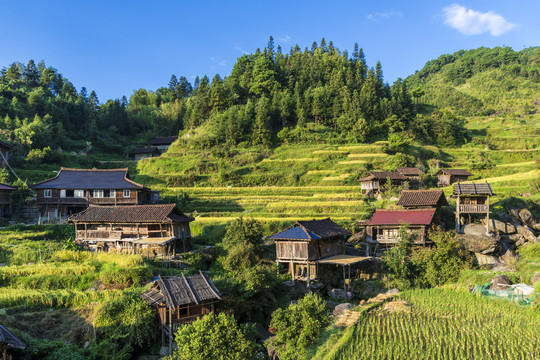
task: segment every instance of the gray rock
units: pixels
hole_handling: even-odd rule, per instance
[[[386,294],[391,295],[399,294],[399,290],[396,288],[395,288],[388,290],[386,293]]]
[[[333,311],[340,303],[332,301],[326,301],[325,304],[326,302],[326,307],[329,309],[333,312]]]
[[[334,316],[338,316],[342,315],[345,311],[349,310],[354,306],[350,303],[343,303],[338,305],[334,308],[333,313]]]
[[[490,289],[495,290],[507,290],[509,286],[509,285],[513,285],[509,278],[505,275],[498,275],[493,278],[491,282]]]
[[[532,276],[531,281],[532,286],[534,286],[536,283],[540,282],[540,272],[537,272]]]
[[[512,234],[507,236],[507,241],[512,242],[514,243],[520,241],[518,240],[524,239],[522,235],[515,233],[517,234]]]
[[[519,212],[519,218],[522,223],[530,227],[534,227],[538,222],[534,217],[531,212],[527,209],[521,209]]]
[[[527,227],[523,226],[517,226],[517,228],[516,229],[518,234],[522,235],[525,239],[525,240],[530,242],[534,242],[536,238],[535,234]]]
[[[468,224],[463,227],[463,233],[467,235],[478,236],[485,236],[486,234],[486,226],[478,224]]]
[[[508,223],[493,219],[489,219],[489,227],[490,231],[496,232],[497,231],[506,234],[512,234],[516,233],[516,229],[515,226],[510,223]]]
[[[346,294],[345,290],[337,288],[335,288],[329,291],[329,296],[334,299],[339,300],[345,300],[346,298]]]
[[[480,236],[466,235],[459,235],[459,239],[463,242],[466,249],[472,252],[476,253],[480,253],[484,255],[497,253],[500,249],[500,245],[498,240],[488,236],[484,235]]]
[[[479,253],[475,253],[475,255],[477,259],[479,265],[495,265],[499,264],[499,261],[497,257],[490,255],[486,255]]]

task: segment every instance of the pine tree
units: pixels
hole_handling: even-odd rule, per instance
[[[256,112],[256,117],[253,129],[252,138],[252,145],[261,145],[264,147],[271,147],[271,141],[272,133],[269,125],[270,121],[270,101],[265,97],[261,97],[258,102]]]

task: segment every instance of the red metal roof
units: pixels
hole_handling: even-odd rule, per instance
[[[436,210],[435,209],[421,210],[393,210],[377,209],[370,220],[369,225],[397,225],[401,224],[422,225],[430,225]]]

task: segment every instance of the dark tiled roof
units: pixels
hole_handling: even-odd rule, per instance
[[[338,225],[328,218],[323,220],[297,221],[296,224],[285,230],[269,237],[270,239],[287,240],[299,240],[322,239],[337,236],[351,236],[352,233]]]
[[[369,174],[368,176],[358,180],[359,181],[367,181],[375,179],[382,180],[389,179],[387,178],[394,180],[408,180],[406,177],[398,172],[394,172],[384,171],[380,172],[376,171],[369,171],[370,176]]]
[[[464,169],[441,169],[435,174],[438,175],[442,173],[456,176],[472,176],[473,174]]]
[[[134,182],[128,178],[128,168],[116,169],[74,169],[62,167],[56,177],[33,185],[30,188],[37,189],[146,189],[143,185]]]
[[[370,225],[398,225],[402,224],[419,225],[430,225],[433,219],[435,213],[435,209],[419,210],[393,210],[377,209],[370,220]]]
[[[159,150],[154,146],[150,147],[137,148],[130,151],[129,154],[134,154],[132,155],[139,154],[146,154],[150,153],[159,152]]]
[[[221,299],[221,295],[219,291],[203,272],[199,271],[199,274],[185,277],[159,277],[152,288],[139,296],[151,306],[163,304],[172,309],[187,304],[198,304],[207,300],[216,300]]]
[[[151,145],[169,145],[171,144],[178,139],[178,136],[169,136],[165,137],[157,137],[154,139],[146,143],[146,144]]]
[[[397,172],[398,172],[403,175],[408,176],[406,175],[413,176],[419,176],[423,173],[422,172],[419,168],[413,167],[403,167],[401,168],[397,168]]]
[[[459,195],[463,194],[470,195],[494,195],[491,187],[489,183],[458,183],[454,184],[453,195]]]
[[[443,190],[403,190],[397,204],[398,205],[406,207],[413,206],[448,206],[448,203],[444,194]]]
[[[10,190],[8,191],[16,190],[16,187],[14,187],[0,183],[0,190]]]
[[[5,326],[0,325],[0,343],[8,344],[7,345],[7,347],[10,348],[21,349],[25,349],[26,345],[11,332],[4,327]]]
[[[73,216],[68,220],[71,222],[95,222],[118,223],[164,223],[187,222],[193,221],[195,219],[185,215],[176,208],[175,204],[161,204],[159,205],[140,205],[118,206],[91,206],[79,213]]]

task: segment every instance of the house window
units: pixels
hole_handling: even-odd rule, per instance
[[[116,191],[114,190],[110,190],[109,195],[110,198],[115,198],[116,196]]]
[[[93,197],[96,198],[103,198],[104,194],[103,190],[94,190],[93,193]]]
[[[123,190],[123,197],[125,198],[129,198],[131,194],[130,195],[130,190]]]
[[[85,195],[84,190],[74,190],[74,197],[77,198],[84,198]]]
[[[47,198],[51,198],[52,196],[52,190],[50,189],[45,189],[44,192],[44,197]]]
[[[61,189],[60,192],[60,196],[61,198],[65,198],[66,196],[66,191],[65,189]]]
[[[115,190],[105,190],[104,193],[104,197],[107,198],[114,198],[115,196]]]

